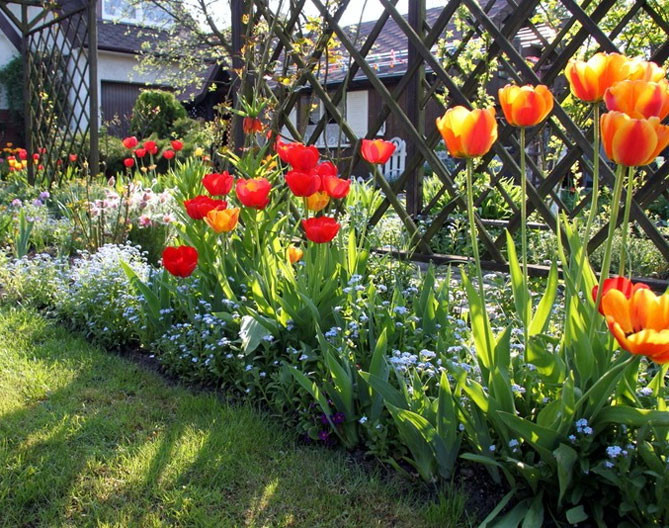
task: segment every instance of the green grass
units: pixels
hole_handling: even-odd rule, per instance
[[[31,311],[0,308],[0,527],[112,527],[192,526],[197,527],[256,527],[275,526],[320,527],[460,526],[465,503],[457,493],[436,504],[409,493],[406,481],[384,479],[357,466],[343,452],[295,445],[291,434],[254,409],[226,404],[213,394],[197,393],[167,384],[160,376],[136,364],[99,350]]]

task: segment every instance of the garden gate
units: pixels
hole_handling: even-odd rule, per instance
[[[358,161],[360,140],[340,104],[349,87],[363,83],[380,97],[382,105],[369,124],[366,137],[373,138],[389,118],[400,124],[408,145],[404,173],[392,185],[381,181],[385,199],[371,220],[374,224],[390,206],[397,212],[407,230],[420,240],[417,255],[446,263],[458,257],[431,254],[429,242],[454,212],[465,210],[465,200],[454,176],[465,168],[462,161],[448,168],[434,152],[441,139],[433,121],[426,122],[426,109],[437,93],[445,93],[447,105],[477,105],[492,101],[496,81],[549,85],[555,96],[555,108],[547,122],[528,131],[528,143],[540,150],[549,146],[550,156],[528,158],[527,212],[535,211],[553,231],[557,231],[555,207],[572,217],[589,204],[589,194],[568,205],[557,189],[571,174],[581,174],[584,182],[591,176],[593,158],[591,113],[573,102],[562,73],[569,60],[585,50],[642,52],[654,62],[665,63],[669,57],[669,20],[666,4],[649,0],[580,0],[448,0],[428,17],[424,0],[410,0],[408,17],[399,13],[396,0],[379,0],[385,9],[364,35],[357,34],[361,25],[342,27],[341,16],[359,2],[311,0],[319,17],[305,26],[302,12],[307,0],[289,0],[287,13],[270,7],[268,0],[233,0],[233,10],[247,15],[233,27],[233,39],[255,83],[275,102],[279,129],[283,126],[296,138],[313,144],[329,123],[336,122],[349,149],[329,153],[347,161],[348,174]],[[514,129],[501,121],[498,141],[490,153],[479,161],[476,171],[487,175],[490,185],[476,197],[479,204],[489,192],[498,192],[514,211],[506,226],[512,233],[519,228],[520,206],[505,192],[501,179],[512,175],[519,182],[518,143]],[[669,243],[644,209],[662,194],[666,196],[669,179],[669,161],[666,157],[662,165],[645,167],[640,185],[636,188],[631,216],[636,228],[644,232],[665,258],[669,260]],[[406,68],[391,88],[372,57],[391,24],[406,43]],[[476,219],[490,269],[505,268],[504,233],[494,235],[484,218]],[[314,127],[306,129],[287,117],[299,115],[298,101],[307,90],[325,110]],[[266,61],[250,58],[247,44],[255,26],[264,28],[266,39],[274,42]],[[442,187],[430,203],[422,203],[423,167],[437,174]],[[417,231],[416,216],[431,212],[445,195],[447,200],[423,232]],[[608,226],[603,225],[588,242],[591,252],[605,241]],[[600,171],[604,186],[612,187],[614,172],[603,162]],[[397,197],[400,192],[406,192],[406,205]]]
[[[99,130],[97,60],[96,0],[73,0],[50,3],[33,0],[13,0],[0,4],[0,9],[21,32],[22,55],[24,62],[24,89],[25,147],[29,154],[39,154],[39,163],[29,162],[28,177],[31,184],[36,181],[40,172],[49,175],[56,174],[55,169],[73,153],[88,161],[88,173],[95,176],[99,171]]]

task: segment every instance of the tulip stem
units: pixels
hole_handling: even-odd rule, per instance
[[[591,202],[590,211],[586,223],[582,249],[578,267],[578,283],[576,291],[580,291],[581,286],[584,276],[583,269],[588,251],[588,246],[592,229],[597,213],[598,206],[599,184],[600,146],[600,108],[599,103],[595,102],[593,106],[593,162]]]
[[[627,250],[627,244],[629,221],[632,203],[634,182],[633,178],[634,172],[634,167],[628,167],[627,176],[627,181],[626,200],[622,225],[621,253],[619,267],[619,275],[623,277],[624,273],[626,256],[631,253]],[[631,259],[630,262],[630,268],[629,272],[631,276]]]
[[[475,222],[474,213],[473,182],[473,160],[470,158],[466,158],[466,183],[467,209],[469,224],[469,228],[473,254],[475,265],[483,313],[485,329],[484,333],[490,353],[492,353],[492,344],[488,342],[489,331],[488,324],[488,319],[486,311],[485,293],[483,279],[481,263],[478,245],[477,230]]]
[[[523,321],[524,340],[525,350],[527,350],[529,343],[529,321],[530,305],[531,299],[529,293],[528,258],[527,255],[527,185],[526,162],[526,131],[525,127],[520,127],[520,153],[521,189],[521,245],[523,276],[523,289],[526,296],[526,301],[523,307],[523,313],[521,314]]]
[[[607,238],[598,287],[597,295],[591,313],[591,322],[594,322],[602,296],[604,283],[608,277],[611,260],[612,246],[613,238],[615,233],[620,206],[623,183],[624,166],[618,165],[616,172],[614,190],[612,199]],[[589,340],[592,340],[597,325],[591,323],[589,333]]]

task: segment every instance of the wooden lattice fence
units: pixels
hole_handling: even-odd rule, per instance
[[[332,121],[337,125],[344,148],[323,147],[348,176],[358,164],[361,135],[350,123],[340,105],[348,90],[361,82],[380,98],[380,108],[370,121],[365,136],[374,139],[389,118],[399,125],[408,147],[404,173],[392,184],[380,181],[386,198],[371,220],[376,223],[390,206],[397,212],[407,229],[419,238],[418,247],[423,254],[430,254],[430,241],[454,213],[465,209],[465,202],[455,176],[465,168],[462,162],[448,168],[435,151],[441,140],[433,120],[426,120],[426,112],[437,94],[447,93],[445,103],[449,106],[459,104],[471,107],[493,99],[492,71],[498,81],[549,85],[557,102],[548,122],[528,131],[528,144],[549,149],[548,163],[539,162],[540,157],[528,157],[527,212],[535,212],[555,232],[557,209],[573,217],[589,204],[590,196],[585,192],[575,204],[566,204],[559,189],[576,173],[586,182],[592,171],[593,154],[591,120],[584,112],[592,110],[571,100],[563,72],[570,58],[597,51],[625,52],[635,44],[620,41],[625,29],[634,24],[659,38],[649,39],[645,48],[646,58],[665,65],[669,57],[669,25],[667,7],[660,2],[641,0],[623,2],[558,0],[543,2],[534,0],[450,0],[427,17],[424,0],[410,0],[408,17],[396,10],[397,0],[380,0],[385,9],[376,22],[367,25],[364,34],[356,27],[342,27],[341,16],[355,4],[348,0],[333,3],[322,0],[311,0],[320,17],[321,33],[304,54],[305,34],[300,23],[306,0],[292,0],[286,13],[271,9],[267,0],[235,1],[237,12],[249,13],[248,24],[264,24],[274,44],[269,62],[272,74],[280,70],[293,76],[285,84],[263,81],[263,71],[256,76],[265,93],[276,101],[279,124],[291,137],[310,143],[316,142]],[[500,119],[499,140],[475,170],[488,175],[490,186],[477,197],[478,204],[495,188],[513,211],[507,227],[512,232],[519,228],[521,206],[511,198],[502,185],[503,178],[511,176],[518,182],[520,177],[517,132]],[[669,183],[669,162],[666,157],[661,163],[644,168],[641,183],[636,189],[630,218],[669,261],[669,244],[654,221],[644,212],[655,199],[666,194]],[[399,30],[407,51],[406,66],[391,85],[371,58],[390,25]],[[504,235],[494,236],[484,219],[477,218],[480,239],[488,258],[495,264],[504,264]],[[306,127],[289,117],[298,114],[299,101],[306,91],[324,110],[313,127]],[[426,168],[438,176],[442,188],[429,203],[423,203],[421,186]],[[604,225],[590,238],[589,249],[593,251],[604,242],[608,226]],[[612,187],[614,174],[610,165],[602,162],[600,173],[605,186]],[[430,214],[431,222],[420,234],[415,223],[416,216]],[[529,58],[519,42],[532,40],[534,56]],[[332,60],[332,38],[340,45],[339,60]],[[237,36],[249,29],[238,23]],[[336,72],[330,72],[332,62],[337,62]],[[548,11],[558,15],[549,21]],[[397,198],[404,191],[407,200]]]
[[[0,11],[11,20],[21,33],[21,50],[24,63],[24,89],[25,147],[28,152],[39,154],[39,163],[28,164],[28,181],[51,185],[61,163],[72,153],[87,159],[90,174],[97,175],[99,171],[99,126],[97,61],[96,0],[85,0],[63,3],[34,0],[14,0],[0,3]],[[10,7],[20,7],[19,15]]]

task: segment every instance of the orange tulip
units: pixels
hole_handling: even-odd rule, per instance
[[[505,118],[510,125],[517,127],[525,127],[534,126],[540,123],[546,118],[553,108],[553,97],[548,88],[544,85],[533,86],[527,85],[522,87],[514,85],[507,85],[498,92],[500,102]]]
[[[628,299],[622,291],[612,289],[602,297],[602,309],[611,332],[623,349],[633,354],[641,354],[658,363],[664,363],[669,362],[669,292],[657,297],[650,289],[638,289]]]
[[[643,80],[647,81],[658,82],[666,77],[666,71],[656,63],[651,61],[646,61],[642,59],[633,59],[628,62],[627,69],[627,79],[632,80]]]
[[[229,232],[235,228],[238,222],[240,212],[240,208],[231,208],[233,209],[212,210],[208,212],[205,221],[216,233]]]
[[[628,299],[632,296],[635,291],[643,288],[647,289],[650,287],[644,283],[633,283],[627,278],[620,276],[610,277],[605,280],[602,286],[602,298],[612,289],[619,290]],[[599,285],[595,285],[592,290],[592,295],[593,301],[597,301]],[[600,303],[598,307],[599,312],[604,315],[600,299]]]
[[[370,163],[375,164],[385,164],[396,149],[396,145],[394,143],[380,139],[368,140],[370,139],[363,139],[361,145],[361,154],[364,159]]]
[[[497,138],[497,124],[495,120],[495,108],[468,110],[462,106],[457,106],[446,111],[444,115],[436,120],[437,127],[443,138],[447,148],[452,156],[458,158],[469,158],[482,156],[488,152]]]
[[[619,164],[627,166],[642,166],[651,163],[669,144],[669,126],[661,125],[658,117],[652,117],[648,119],[634,119],[621,112],[612,111],[601,115],[601,132],[604,149],[609,159]]]
[[[328,194],[324,191],[320,191],[313,194],[307,198],[307,209],[313,211],[318,212],[325,208],[329,202],[330,198]]]
[[[303,250],[294,246],[290,246],[287,250],[287,257],[291,264],[294,264],[300,260],[303,256]]]
[[[601,101],[607,88],[620,81],[627,79],[629,72],[627,64],[630,60],[626,57],[617,53],[597,53],[587,61],[571,59],[565,70],[565,74],[570,85],[571,93],[576,97],[586,102],[597,102]]]
[[[669,113],[669,83],[666,79],[658,82],[652,82],[641,80],[627,80],[615,84],[605,92],[604,100],[608,110],[622,112],[634,118],[640,119],[655,116],[662,121]]]

